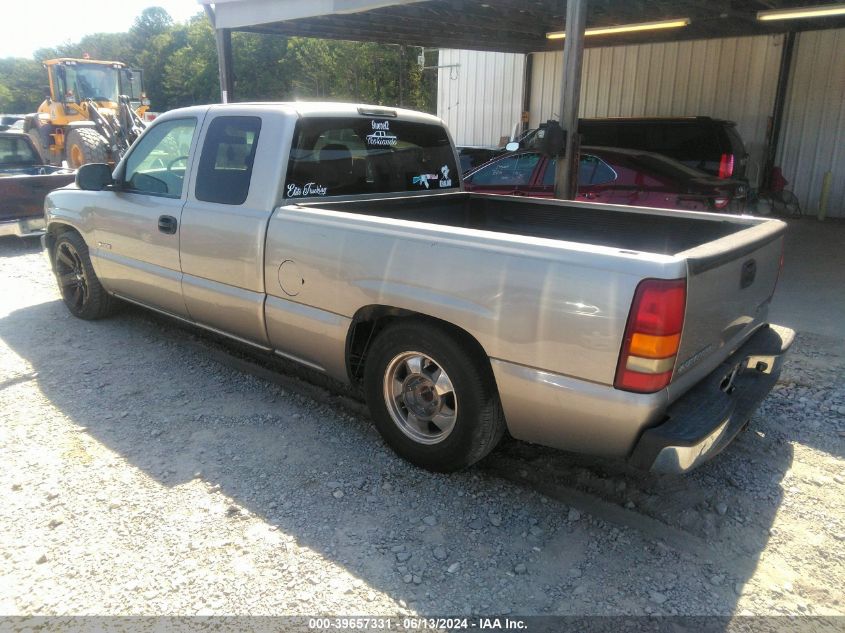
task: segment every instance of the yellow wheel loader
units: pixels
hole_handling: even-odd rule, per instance
[[[48,96],[35,113],[26,116],[24,130],[31,136],[45,163],[61,165],[64,160],[74,170],[84,164],[96,162],[115,164],[145,128],[143,117],[150,105],[143,90],[143,72],[117,62],[82,59],[60,58],[43,62],[49,77]]]

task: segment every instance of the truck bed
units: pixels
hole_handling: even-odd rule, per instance
[[[620,291],[620,279],[631,274],[647,277],[687,278],[687,312],[675,376],[668,390],[670,399],[676,398],[731,353],[767,320],[768,305],[777,280],[785,225],[779,221],[759,218],[592,204],[457,192],[453,193],[298,205],[328,212],[420,222],[436,227],[491,231],[502,234],[542,238],[615,250],[620,261],[599,263],[594,253],[579,260],[567,259],[578,268],[563,268],[553,275],[563,302],[578,304],[589,295],[605,317],[617,309],[615,329],[609,349],[617,354],[633,288]],[[573,279],[587,276],[587,269],[600,265],[616,274],[607,278],[615,296],[624,295],[621,304],[610,309],[611,295],[596,301],[602,292],[596,282],[588,288],[578,288]],[[604,383],[610,380],[614,362],[606,358],[603,362],[607,375],[590,377]],[[503,264],[494,260],[483,263],[486,273],[495,276]],[[634,267],[630,255],[638,255],[636,262],[656,264],[652,271]],[[557,366],[556,371],[578,373],[571,367]],[[535,305],[545,300],[540,295],[530,298]],[[462,290],[463,295],[472,296],[471,284]],[[674,262],[661,270],[657,261]],[[561,331],[575,331],[575,326],[568,324]],[[403,257],[408,257],[409,247],[403,244]],[[590,349],[590,358],[596,358],[596,349]]]
[[[689,214],[620,207],[613,210],[586,204],[467,193],[448,194],[307,204],[322,209],[465,228],[568,241],[666,255],[675,255],[749,228],[749,224],[734,217],[699,214],[693,216]]]
[[[75,174],[66,170],[59,173],[52,173],[56,168],[44,167],[33,167],[0,174],[0,222],[9,222],[19,220],[35,218],[43,218],[44,199],[47,193],[57,188],[62,187],[74,181]]]

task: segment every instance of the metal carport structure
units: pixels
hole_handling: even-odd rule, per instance
[[[791,32],[845,26],[845,12],[841,3],[821,3],[804,0],[312,0],[201,0],[216,30],[222,99],[233,99],[231,32],[235,31],[446,48],[455,48],[522,53],[565,49],[559,109],[562,128],[571,131],[577,128],[583,47]],[[577,151],[574,134],[567,134],[563,152],[564,160],[558,161],[557,196],[572,198]],[[776,139],[786,86],[779,86],[773,122]],[[789,47],[784,47],[783,67],[788,67]],[[595,37],[586,37],[596,30]]]

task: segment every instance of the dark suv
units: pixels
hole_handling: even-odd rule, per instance
[[[748,155],[734,122],[704,116],[694,117],[660,118],[629,118],[579,119],[579,130],[582,145],[638,150],[665,155],[681,162],[688,166],[718,177],[747,181],[746,172]],[[458,148],[463,174],[499,155],[506,153],[504,148],[491,149],[479,148]],[[527,131],[517,139],[521,149],[537,149],[537,128]]]
[[[641,150],[666,155],[696,169],[718,177],[745,180],[748,155],[734,122],[702,116],[677,118],[626,118],[582,119],[579,123],[579,131],[582,145],[610,147]]]

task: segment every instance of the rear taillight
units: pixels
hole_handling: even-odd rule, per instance
[[[730,202],[730,198],[724,197],[716,197],[712,199],[713,205],[715,208],[721,210],[728,206]]]
[[[685,279],[671,280],[648,279],[641,282],[636,290],[627,324],[614,383],[616,389],[644,393],[656,392],[668,385],[672,376],[679,347],[684,318],[686,295],[686,283]]]
[[[726,153],[721,155],[719,167],[718,177],[722,179],[730,178],[733,174],[734,170],[734,155]]]

